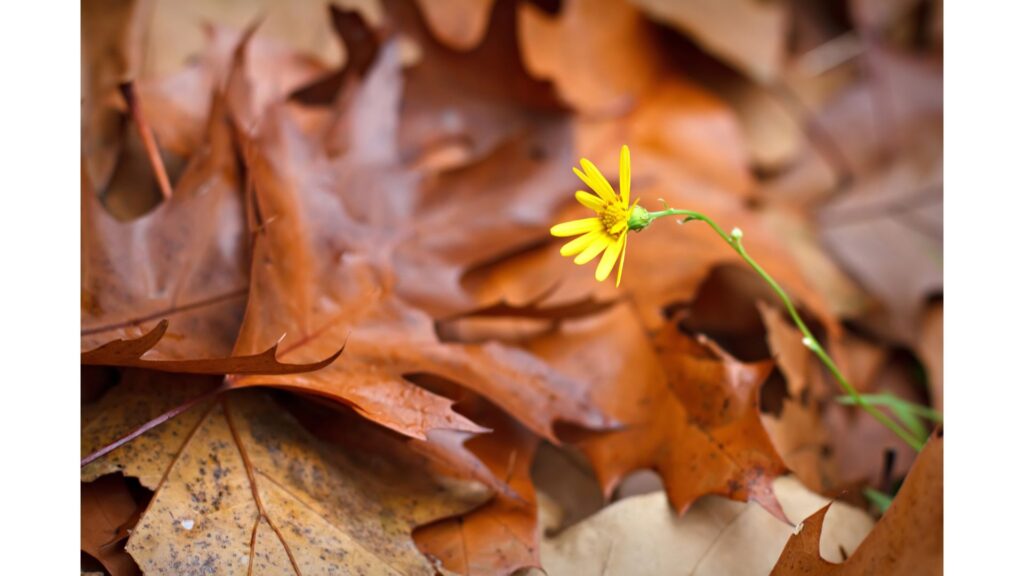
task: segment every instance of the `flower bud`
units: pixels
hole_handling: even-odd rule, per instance
[[[628,228],[632,231],[640,231],[649,226],[652,220],[648,211],[638,204],[632,207],[628,220]]]

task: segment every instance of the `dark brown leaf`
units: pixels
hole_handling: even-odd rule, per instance
[[[128,488],[123,477],[119,475],[108,475],[91,482],[81,484],[81,549],[100,561],[106,570],[113,576],[132,576],[140,573],[137,565],[124,549],[123,541],[127,538],[129,530],[138,519],[141,510]]]

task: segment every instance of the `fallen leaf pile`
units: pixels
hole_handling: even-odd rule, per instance
[[[632,238],[620,288],[561,258],[550,225],[581,216],[572,166],[589,157],[614,184],[620,145],[632,149],[632,195],[651,211],[667,205],[705,212],[727,228],[742,227],[747,250],[782,284],[858,390],[942,408],[942,39],[930,0],[887,11],[874,2],[582,0],[358,0],[230,3],[105,0],[82,9],[81,343],[82,381],[82,570],[114,574],[507,574],[542,569],[549,574],[695,574],[882,573],[941,572],[941,426],[919,456],[862,411],[833,401],[842,391],[806,348],[777,298],[726,244],[702,224],[663,220]],[[876,526],[866,508],[864,487],[897,495]]]

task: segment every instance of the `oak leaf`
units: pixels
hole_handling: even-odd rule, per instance
[[[805,520],[799,532],[791,536],[771,574],[779,576],[790,574],[901,574],[916,575],[941,574],[943,561],[943,439],[941,428],[932,436],[922,451],[892,503],[882,518],[851,556],[840,564],[822,559],[818,551],[823,523],[831,506],[826,505]]]
[[[180,178],[172,197],[148,214],[128,222],[120,222],[108,214],[93,191],[86,174],[82,179],[82,268],[81,299],[82,351],[93,350],[115,339],[130,340],[143,335],[165,318],[171,321],[172,330],[145,353],[146,360],[180,360],[229,356],[238,329],[248,289],[244,215],[241,200],[241,184],[235,161],[232,138],[222,102],[211,110],[206,143]]]
[[[315,371],[330,364],[340,356],[343,349],[320,361],[307,364],[283,364],[277,360],[277,344],[258,354],[220,358],[186,359],[182,360],[151,360],[142,357],[165,337],[169,324],[164,318],[153,329],[137,338],[129,340],[118,339],[81,354],[81,365],[109,365],[125,367],[146,368],[178,373],[209,374],[282,374]]]
[[[596,403],[624,425],[619,430],[588,434],[576,443],[589,458],[606,495],[631,471],[649,468],[661,475],[671,504],[680,514],[702,495],[717,494],[741,501],[754,500],[782,519],[782,511],[771,490],[771,481],[786,470],[761,424],[758,410],[760,386],[771,368],[771,363],[743,364],[706,341],[697,340],[678,332],[674,324],[668,324],[650,338],[628,308],[621,306],[603,316],[563,327],[564,334],[539,338],[530,347],[563,372],[591,382]]]
[[[464,442],[464,448],[486,465],[493,477],[506,486],[490,502],[464,515],[439,521],[417,529],[414,535],[418,548],[429,557],[438,559],[446,569],[461,574],[511,574],[520,569],[540,566],[539,547],[540,533],[535,492],[530,472],[539,439],[517,423],[515,419],[479,399],[467,398],[459,403],[460,408],[477,421],[491,428],[492,432],[474,437]]]
[[[482,41],[470,51],[454,50],[438,42],[431,33],[424,14],[417,9],[418,3],[401,0],[388,0],[384,3],[389,23],[416,48],[417,58],[406,71],[405,103],[399,128],[399,146],[403,157],[430,163],[431,158],[447,157],[442,166],[458,167],[487,156],[510,137],[528,130],[565,110],[550,83],[538,80],[528,74],[517,44],[520,25],[517,16],[517,4],[513,2],[497,2],[492,9]]]
[[[599,427],[608,422],[589,405],[584,386],[558,374],[527,352],[494,343],[479,345],[450,345],[439,342],[430,316],[403,300],[396,284],[395,245],[405,239],[405,224],[414,218],[418,174],[400,165],[392,142],[401,84],[397,47],[393,42],[384,48],[365,82],[341,103],[340,125],[349,143],[343,154],[331,159],[301,132],[283,107],[271,107],[262,118],[260,133],[245,137],[246,163],[254,185],[253,210],[258,222],[253,251],[252,290],[234,354],[256,354],[286,333],[279,349],[280,360],[300,364],[332,354],[347,341],[345,361],[306,375],[244,376],[231,380],[232,387],[274,386],[318,394],[349,404],[363,415],[404,434],[421,438],[432,429],[482,430],[451,410],[451,401],[411,384],[404,376],[427,372],[462,384],[518,416],[535,433],[553,439],[552,425],[558,419]],[[236,91],[244,104],[245,86]]]

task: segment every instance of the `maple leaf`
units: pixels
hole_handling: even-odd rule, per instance
[[[487,495],[474,486],[457,487],[450,480],[444,490],[431,477],[397,463],[342,453],[317,440],[262,391],[236,391],[215,398],[164,427],[158,428],[83,469],[83,479],[113,465],[156,489],[152,501],[132,531],[126,547],[146,573],[191,574],[211,570],[221,573],[250,569],[280,573],[306,573],[325,562],[371,571],[388,570],[411,574],[432,574],[433,567],[418,553],[411,537],[412,527],[474,507]],[[87,426],[82,438],[92,438],[99,429],[113,435],[128,428],[137,411],[155,411],[176,400],[180,388],[202,387],[201,377],[159,374],[177,386],[148,386],[138,381],[128,389],[113,388],[82,422]]]
[[[596,402],[623,424],[620,430],[585,435],[576,445],[587,455],[607,496],[628,472],[651,467],[663,478],[669,500],[678,512],[684,512],[696,499],[707,494],[720,494],[736,500],[754,500],[779,517],[785,519],[771,490],[771,480],[786,470],[761,424],[758,407],[760,386],[771,368],[771,363],[743,364],[715,347],[680,333],[670,323],[650,338],[628,308],[621,306],[601,317],[561,328],[563,334],[539,338],[529,347],[565,373],[590,381]],[[613,356],[604,352],[610,349],[617,351]]]
[[[828,504],[805,520],[800,531],[791,536],[771,574],[779,576],[794,574],[935,574],[942,572],[943,550],[943,438],[941,427],[932,436],[919,455],[891,505],[872,531],[847,560],[837,564],[822,559],[819,553],[819,544]]]
[[[119,384],[106,392],[98,401],[82,406],[81,454],[85,456],[109,445],[126,433],[162,414],[193,399],[200,398],[218,387],[220,379],[212,376],[196,376],[186,377],[170,373],[136,369],[125,369]],[[90,482],[109,474],[118,473],[139,479],[141,485],[151,490],[156,489],[184,439],[195,426],[201,416],[200,411],[193,409],[183,413],[83,467],[80,473],[82,482]]]

